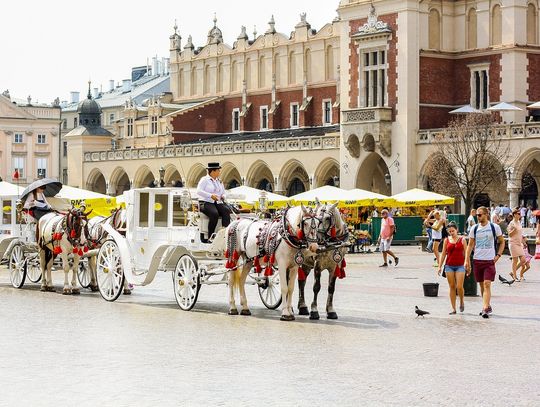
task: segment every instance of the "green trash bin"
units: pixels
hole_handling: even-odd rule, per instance
[[[473,260],[471,255],[470,262],[472,270],[470,275],[468,277],[466,274],[464,281],[464,295],[467,296],[478,296],[478,285],[475,279],[474,275]]]

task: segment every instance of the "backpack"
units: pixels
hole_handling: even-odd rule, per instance
[[[492,222],[489,222],[492,232],[494,240],[494,247],[496,254],[498,250],[498,242],[494,225]],[[473,231],[475,242],[476,243],[477,230],[479,226],[479,224],[475,224],[473,227]]]

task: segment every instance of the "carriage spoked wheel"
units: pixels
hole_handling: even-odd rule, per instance
[[[12,286],[16,288],[22,288],[24,284],[26,276],[26,260],[23,249],[21,245],[15,245],[10,254],[8,266],[9,265],[10,278]]]
[[[175,298],[179,306],[183,310],[188,311],[192,309],[197,300],[200,287],[200,278],[196,261],[188,254],[184,254],[179,260],[176,266],[173,276],[173,286]]]
[[[34,256],[33,258],[29,258],[27,262],[26,269],[26,274],[29,280],[34,283],[39,283],[41,280],[42,276],[42,272],[40,263],[39,258],[38,256]]]
[[[88,259],[86,258],[81,258],[78,265],[77,275],[79,283],[80,284],[82,288],[89,288],[91,281],[90,269],[88,263]]]
[[[273,276],[264,277],[263,281],[257,283],[259,295],[263,304],[269,309],[274,310],[278,308],[281,304],[282,300],[280,282],[279,272],[275,269]]]
[[[125,278],[122,267],[119,248],[117,244],[114,240],[107,240],[99,250],[97,258],[97,277],[100,294],[106,301],[114,301],[119,297],[123,290],[124,278]]]

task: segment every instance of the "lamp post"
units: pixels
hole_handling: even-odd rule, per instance
[[[160,179],[159,183],[160,187],[164,187],[165,185],[164,179],[165,171],[164,167],[160,167],[159,170]]]

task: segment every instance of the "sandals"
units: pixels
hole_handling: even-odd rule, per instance
[[[456,315],[457,313],[455,310],[451,312],[449,312],[449,315]]]
[[[464,304],[460,305],[460,312],[464,312],[465,308],[465,307]]]

